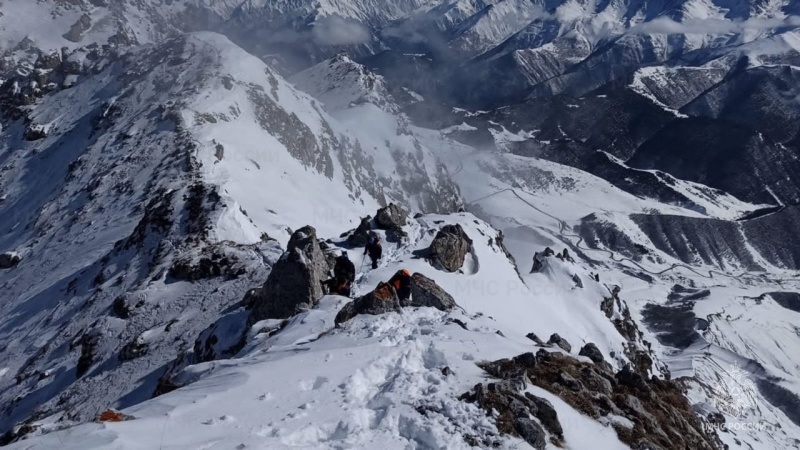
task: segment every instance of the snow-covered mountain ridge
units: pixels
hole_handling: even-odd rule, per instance
[[[0,327],[0,429],[6,442],[31,436],[15,446],[123,448],[186,447],[374,447],[379,442],[400,448],[481,447],[587,448],[672,447],[697,429],[729,423],[753,427],[715,433],[729,448],[791,448],[800,434],[796,319],[800,247],[794,241],[800,177],[797,154],[797,9],[793,2],[653,2],[405,1],[4,1],[0,9],[0,309],[7,319]],[[433,279],[464,311],[412,308],[335,324],[346,299],[321,295],[315,283],[300,286],[314,294],[295,315],[254,322],[253,302],[284,302],[298,292],[270,298],[273,269],[298,253],[289,238],[304,225],[314,225],[321,252],[358,247],[368,215],[393,202],[420,216],[385,234],[386,257],[378,271],[360,269],[354,297],[368,294],[403,266]],[[553,381],[548,367],[561,368],[584,387],[608,376],[613,394],[674,393],[678,406],[643,401],[645,410],[664,407],[690,425],[677,433],[635,411],[635,403],[576,403],[594,394],[565,378]],[[550,400],[561,420],[563,435],[535,411],[481,410],[498,398],[481,395],[476,383],[492,382],[506,395],[521,366],[529,369],[529,394]],[[448,226],[460,226],[474,242],[459,272],[447,274],[428,262],[432,240]],[[107,408],[120,408],[137,419],[119,424],[85,424]],[[744,403],[733,408],[723,388],[733,372]],[[531,340],[529,332],[543,339],[555,333],[575,347]],[[175,422],[185,433],[159,438],[159,428]],[[569,249],[570,258],[541,255],[544,248]],[[649,387],[638,382],[621,371],[630,364]],[[541,350],[541,354],[509,361],[491,362]],[[679,383],[662,385],[668,368]],[[662,442],[658,430],[676,437]]]
[[[356,226],[363,211],[392,200],[431,211],[451,210],[461,205],[457,192],[433,157],[419,160],[420,168],[432,163],[432,179],[418,175],[401,185],[402,178],[392,176],[398,163],[360,142],[320,109],[316,101],[294,89],[257,60],[216,34],[198,34],[139,49],[111,51],[88,64],[72,87],[49,94],[32,105],[17,107],[26,119],[13,121],[3,134],[2,216],[2,248],[17,251],[24,261],[20,267],[2,273],[4,322],[4,422],[13,423],[54,406],[71,409],[74,418],[91,418],[97,407],[84,398],[90,391],[100,403],[131,394],[123,403],[133,404],[151,393],[135,394],[129,390],[176,354],[174,338],[188,346],[214,315],[239,300],[265,270],[278,244],[288,241],[287,229],[296,229],[315,218],[321,232],[331,235]],[[414,162],[419,151],[396,143],[395,151]],[[142,356],[145,364],[118,364]],[[137,311],[132,320],[121,320],[128,309]],[[120,377],[129,380],[106,386],[102,383]],[[424,205],[405,192],[412,187]],[[132,355],[119,351],[138,347]]]

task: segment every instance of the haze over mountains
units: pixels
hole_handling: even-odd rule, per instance
[[[672,448],[680,442],[734,448],[793,448],[800,440],[800,302],[800,242],[796,238],[800,207],[799,3],[792,1],[266,0],[1,0],[0,5],[0,313],[0,443],[15,448],[152,448],[164,445],[180,448],[368,448],[380,442],[394,448],[445,448],[530,445],[536,448]],[[297,252],[310,224],[320,253],[302,246],[303,262],[347,248],[358,267],[361,219],[392,203],[410,213],[391,227],[368,221],[384,238],[386,257],[377,271],[360,267],[355,295],[366,295],[404,266],[431,278],[459,307],[443,311],[414,304],[382,315],[360,315],[345,324],[335,320],[348,299],[327,295],[291,317],[257,317],[252,302],[275,302],[260,289],[276,266]],[[560,418],[561,434],[531,408],[509,429],[505,419],[486,415],[474,385],[509,374],[483,363],[526,353],[536,354],[536,364],[523,358],[528,394],[547,399]],[[434,238],[457,225],[471,240],[459,270],[451,274],[430,261]],[[673,392],[656,380],[645,389],[626,378],[628,366],[643,380],[669,378],[684,390],[677,405],[647,402],[650,392]],[[109,407],[137,418],[118,425],[89,423]],[[613,399],[611,406],[582,409],[569,391]],[[740,409],[725,409],[719,390],[733,375]],[[572,374],[582,386],[546,378],[548,366]],[[696,431],[721,422],[757,425],[717,433]],[[609,378],[612,388],[596,388],[590,375]],[[163,436],[163,416],[182,432]],[[547,246],[563,256],[543,256]]]

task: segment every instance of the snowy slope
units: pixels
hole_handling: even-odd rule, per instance
[[[3,428],[53,409],[72,408],[73,418],[88,418],[110,404],[130,405],[150,396],[161,369],[225,308],[241,300],[246,290],[259,283],[292,230],[313,222],[321,232],[333,237],[356,226],[360,218],[384,202],[397,201],[418,210],[443,211],[458,203],[457,192],[451,188],[449,198],[437,194],[449,181],[433,160],[434,178],[415,177],[415,187],[420,199],[435,197],[438,202],[405,201],[404,187],[377,172],[376,153],[320,109],[318,103],[289,85],[257,59],[248,55],[218,34],[196,34],[146,48],[111,51],[90,62],[72,87],[49,94],[33,105],[19,107],[29,123],[10,121],[2,139],[0,250],[18,252],[24,261],[17,268],[1,271],[3,326]],[[391,159],[379,168],[392,173],[400,165]],[[25,129],[43,130],[34,141]]]
[[[296,86],[319,99],[323,104],[323,108],[356,137],[375,165],[377,174],[381,180],[389,180],[393,189],[405,195],[393,197],[394,202],[405,203],[411,202],[417,208],[424,211],[453,211],[462,206],[460,194],[450,179],[450,174],[437,155],[412,133],[409,119],[400,113],[400,109],[389,93],[383,78],[371,72],[361,65],[344,56],[339,56],[321,63],[293,76],[291,80]]]
[[[323,448],[345,446],[365,449],[379,444],[388,448],[469,448],[466,437],[481,438],[498,434],[486,413],[455,398],[486,378],[475,362],[513,356],[536,348],[525,335],[533,331],[544,336],[557,331],[577,346],[585,342],[596,342],[608,359],[609,351],[621,352],[622,338],[599,308],[606,287],[589,281],[585,289],[575,289],[570,277],[575,273],[587,276],[580,264],[555,264],[550,271],[521,279],[501,249],[485,240],[497,232],[467,213],[454,216],[424,216],[409,228],[409,243],[390,249],[390,255],[377,271],[367,272],[357,287],[365,292],[403,266],[430,276],[455,297],[464,311],[441,312],[427,307],[379,316],[360,316],[340,328],[334,328],[333,318],[346,299],[334,296],[323,298],[318,307],[294,318],[283,330],[271,337],[255,335],[236,358],[188,367],[179,378],[189,386],[124,411],[137,419],[119,424],[88,424],[25,441],[8,448],[58,444],[65,448],[152,448],[160,446],[222,448],[237,446],[264,448],[310,447]],[[471,271],[461,274],[444,274],[413,255],[428,246],[435,230],[444,223],[459,224],[476,240]],[[590,438],[596,448],[624,448],[612,430],[582,415],[552,396],[565,426],[565,448],[584,448]],[[519,448],[527,445],[518,439],[508,438],[500,440],[504,448]],[[442,372],[448,366],[451,376]]]
[[[687,393],[699,416],[756,429],[723,431],[719,437],[732,447],[790,449],[800,436],[800,379],[797,374],[798,253],[792,239],[796,187],[794,66],[800,65],[797,8],[791,1],[559,2],[444,0],[198,1],[3,0],[0,11],[0,252],[17,251],[22,263],[0,273],[0,433],[25,422],[20,434],[59,431],[16,444],[11,448],[231,448],[334,447],[459,448],[489,436],[507,449],[526,446],[516,438],[498,437],[494,419],[456,398],[487,377],[475,363],[539,350],[525,334],[558,334],[578,348],[591,341],[616,370],[630,361],[630,343],[600,308],[616,284],[642,332],[634,346],[655,350],[654,376],[662,361],[690,387]],[[334,245],[365,216],[391,201],[417,212],[469,210],[471,214],[421,216],[408,225],[409,240],[388,246],[383,266],[360,276],[356,292],[363,295],[403,266],[430,276],[455,297],[463,311],[412,310],[358,319],[338,329],[332,320],[346,299],[326,296],[317,308],[299,314],[277,334],[252,336],[235,358],[188,366],[177,377],[186,387],[149,401],[164,374],[176,367],[213,323],[241,329],[247,317],[240,304],[248,290],[263,283],[294,229],[310,224]],[[690,181],[663,172],[645,156],[631,158],[646,140],[658,157],[705,156],[688,144],[658,148],[659,130],[685,122],[722,125],[713,137],[750,133],[756,151],[727,159],[735,180],[752,175],[734,194],[705,185],[718,163]],[[565,423],[565,448],[624,448],[611,427],[579,413],[554,394],[530,387],[551,400]],[[420,258],[438,229],[446,223],[461,224],[476,244],[461,273],[440,273]],[[731,411],[718,389],[736,366],[745,409]],[[551,258],[544,270],[528,274],[534,255],[548,246],[571,251],[575,264]],[[392,96],[403,92],[433,117],[420,128]],[[109,407],[123,408],[137,420],[116,424],[82,424]],[[453,104],[500,107],[492,112],[460,110],[451,124]],[[516,268],[496,246],[499,229]],[[688,125],[678,137],[709,137]],[[701,167],[688,158],[676,167]],[[408,58],[421,63],[405,74]],[[368,59],[383,77],[365,68]]]
[[[638,321],[650,327],[645,333],[668,365],[674,377],[685,378],[690,386],[689,396],[702,415],[723,410],[725,424],[732,429],[718,433],[723,441],[732,446],[745,442],[753,448],[790,448],[800,432],[797,413],[796,327],[797,301],[790,293],[781,305],[775,302],[772,292],[799,292],[800,279],[795,272],[771,265],[753,246],[748,246],[750,254],[766,268],[754,273],[740,266],[731,254],[730,266],[723,269],[699,262],[688,265],[666,254],[653,255],[654,246],[638,224],[629,218],[632,211],[641,210],[650,215],[666,214],[696,217],[698,212],[663,205],[651,200],[630,196],[581,171],[533,158],[522,158],[502,153],[487,153],[452,144],[439,147],[448,151],[441,157],[460,166],[454,177],[461,187],[469,209],[501,229],[506,236],[505,242],[523,271],[529,267],[531,255],[547,245],[556,248],[565,245],[589,262],[607,285],[622,287],[621,296],[629,300]],[[649,256],[634,261],[625,255],[587,244],[574,226],[587,213],[613,224],[618,231],[617,239],[624,237],[649,250]],[[738,369],[743,374],[731,387],[743,392],[744,410],[735,414],[727,409],[719,391]],[[739,201],[718,204],[719,215]],[[442,139],[434,132],[418,130],[429,139]],[[577,318],[578,312],[572,305],[567,314]],[[678,295],[677,285],[687,287],[685,293]],[[474,183],[479,176],[486,181]]]

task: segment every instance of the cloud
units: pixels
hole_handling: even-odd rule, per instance
[[[337,46],[362,44],[369,41],[372,37],[368,28],[359,22],[355,20],[343,18],[337,15],[333,15],[317,19],[312,30],[312,38],[317,44]]]
[[[716,35],[734,33],[741,33],[748,31],[770,30],[785,27],[795,27],[800,26],[800,16],[791,16],[785,19],[777,19],[753,18],[742,21],[719,19],[690,19],[682,22],[678,22],[666,17],[659,18],[633,26],[628,32],[635,34],[691,34]]]

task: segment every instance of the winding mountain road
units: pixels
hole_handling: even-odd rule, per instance
[[[793,278],[778,280],[767,278],[765,274],[756,275],[750,272],[743,272],[737,275],[733,275],[713,270],[709,270],[707,275],[698,271],[692,267],[682,263],[674,263],[669,267],[657,272],[654,272],[644,267],[636,261],[626,257],[617,257],[613,251],[599,248],[590,248],[582,245],[584,240],[581,236],[566,232],[569,228],[565,221],[543,210],[521,196],[516,188],[505,188],[471,201],[467,202],[468,206],[498,195],[506,192],[510,192],[518,199],[530,207],[542,214],[556,221],[559,225],[559,234],[566,240],[579,249],[586,251],[598,251],[608,254],[611,260],[622,265],[625,262],[630,263],[643,272],[651,275],[658,276],[677,269],[682,268],[704,278],[713,279],[715,275],[726,278],[740,280],[744,279],[755,280],[763,282],[766,281],[782,285],[783,282],[792,281],[800,282],[800,279]],[[536,196],[528,192],[522,191],[523,193],[532,197]],[[572,238],[578,238],[573,243]]]

